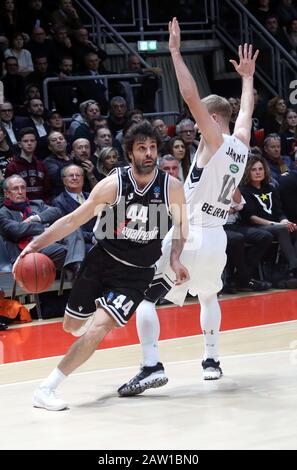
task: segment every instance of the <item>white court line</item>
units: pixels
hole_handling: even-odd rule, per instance
[[[282,350],[263,352],[253,353],[228,355],[224,356],[220,356],[220,359],[244,358],[278,354],[292,354],[292,349],[288,350]],[[69,377],[73,376],[77,376],[105,372],[114,372],[135,369],[135,365],[133,366],[124,367],[105,369],[100,369],[74,373],[70,373]],[[6,384],[0,384],[0,388],[12,386],[16,385],[27,384],[32,383],[39,382],[43,379],[38,378],[38,379],[17,382]],[[170,362],[166,361],[165,364],[168,365],[175,365],[193,363],[197,362],[200,363],[202,359],[189,359],[191,360],[175,361]]]
[[[277,325],[282,325],[291,323],[296,322],[297,324],[297,320],[288,320],[288,321],[272,323],[265,324],[252,326],[220,331],[220,335],[225,333],[236,332],[240,331],[245,330],[260,328]],[[38,358],[29,360],[12,362],[0,364],[0,372],[2,366],[19,365],[23,363],[27,364],[47,360],[51,360],[56,358],[58,359],[65,356],[63,355],[54,356],[50,356],[42,358]],[[184,340],[201,336],[203,336],[202,333],[194,335],[177,337],[173,338],[159,340],[158,343],[162,342],[163,343],[171,342],[177,340]],[[139,342],[131,344],[122,346],[117,346],[109,348],[103,348],[95,351],[119,350],[124,349],[135,346],[140,346]],[[297,330],[296,332],[296,340],[297,338]],[[111,370],[116,370],[115,368]]]

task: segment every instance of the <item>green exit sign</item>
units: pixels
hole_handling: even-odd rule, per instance
[[[157,50],[157,40],[149,40],[145,41],[138,41],[138,51],[153,51]]]

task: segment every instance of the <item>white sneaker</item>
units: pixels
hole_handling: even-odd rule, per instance
[[[32,401],[33,406],[39,408],[44,408],[50,411],[60,411],[68,408],[68,404],[62,399],[56,397],[55,391],[48,388],[42,387],[38,387],[34,392],[33,396]]]
[[[203,373],[203,379],[206,380],[216,380],[220,378],[223,374],[222,369],[218,366],[220,366],[220,362],[218,361],[214,361],[214,359],[210,358],[207,359],[202,361]]]

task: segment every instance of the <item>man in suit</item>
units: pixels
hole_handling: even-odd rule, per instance
[[[84,179],[84,171],[82,167],[74,164],[70,164],[62,168],[61,175],[65,190],[53,200],[52,205],[60,209],[63,215],[69,214],[79,207],[88,197],[89,193],[83,191]],[[79,228],[82,232],[85,243],[85,247],[87,252],[91,249],[95,241],[93,233],[93,229],[96,219],[95,217]]]
[[[61,211],[56,207],[47,206],[42,200],[29,201],[26,192],[27,188],[25,180],[17,175],[13,175],[5,179],[3,186],[5,198],[3,204],[0,210],[0,234],[3,238],[8,251],[11,263],[14,263],[21,252],[34,237],[44,232],[48,226],[49,226],[62,216]],[[53,260],[57,270],[64,266],[72,271],[74,263],[81,262],[84,257],[85,252],[83,239],[79,233],[74,233],[69,236],[65,237],[62,242],[53,243],[41,251]]]

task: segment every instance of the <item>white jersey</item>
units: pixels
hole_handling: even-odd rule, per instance
[[[233,193],[242,178],[248,157],[248,147],[236,137],[232,135],[223,134],[224,141],[217,151],[203,168],[197,168],[197,162],[198,148],[184,185],[188,215],[190,225],[198,225],[204,227],[216,227],[224,225],[227,220]]]

